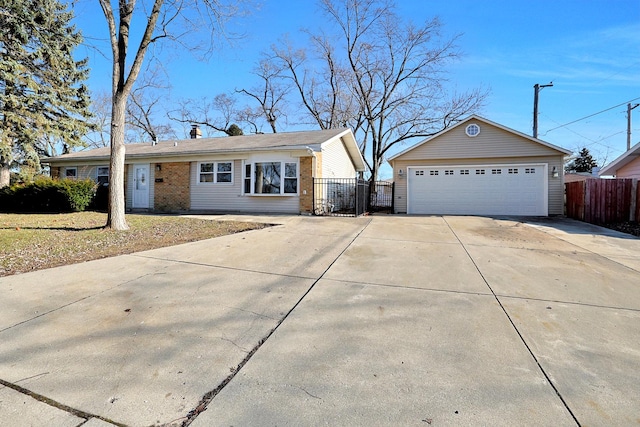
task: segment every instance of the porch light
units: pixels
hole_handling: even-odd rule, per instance
[[[399,179],[400,178],[404,178],[404,173],[403,169],[399,169],[398,172]]]
[[[553,166],[552,171],[552,177],[554,178],[558,178],[559,175],[558,170],[556,166]]]

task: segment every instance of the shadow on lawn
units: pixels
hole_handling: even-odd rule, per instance
[[[86,227],[50,227],[42,226],[38,227],[34,226],[27,226],[25,227],[0,227],[0,230],[8,230],[12,229],[15,230],[42,230],[65,231],[82,231],[99,230],[104,229],[104,226]]]

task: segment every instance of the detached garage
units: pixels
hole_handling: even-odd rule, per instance
[[[423,214],[542,216],[563,214],[564,190],[562,170],[565,156],[572,153],[564,149],[505,127],[478,116],[473,115],[452,127],[397,154],[389,159],[394,171],[394,179],[396,184],[395,213]]]

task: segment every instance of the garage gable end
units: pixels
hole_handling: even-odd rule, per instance
[[[440,159],[461,159],[506,158],[566,155],[570,153],[564,149],[507,128],[477,116],[471,116],[454,126],[394,156],[389,160]]]

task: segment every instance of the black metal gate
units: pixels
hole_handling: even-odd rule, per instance
[[[334,178],[320,179],[315,178],[313,187],[314,209],[314,215],[339,216],[359,216],[368,212],[393,211],[393,201],[394,183],[383,181],[369,181],[357,179],[338,179]]]

